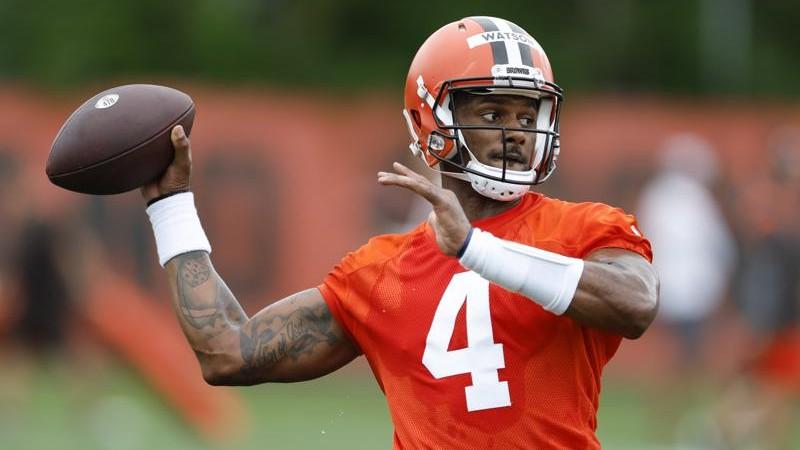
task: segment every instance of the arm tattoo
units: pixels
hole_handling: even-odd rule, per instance
[[[204,283],[209,279],[210,271],[209,267],[199,258],[191,258],[191,257],[183,260],[182,266],[184,270],[180,274],[183,281],[193,288],[194,288]]]
[[[224,330],[227,326],[244,324],[247,319],[244,311],[224,284],[213,271],[207,256],[204,252],[192,252],[178,256],[177,285],[179,301],[178,307],[180,320],[187,326],[199,331],[203,331],[212,336]]]
[[[234,345],[236,334],[243,364],[234,376],[239,382],[251,383],[255,380],[265,380],[264,376],[281,361],[296,362],[317,352],[333,349],[342,343],[342,337],[336,328],[333,317],[325,304],[302,304],[300,295],[287,299],[288,303],[273,309],[266,309],[249,320],[231,292],[214,270],[206,252],[191,252],[175,257],[177,272],[177,297],[176,304],[177,314],[183,328],[202,364],[213,362],[223,345]],[[225,351],[232,356],[235,349],[225,346]],[[223,341],[214,342],[220,336]]]
[[[270,368],[284,358],[288,357],[296,361],[303,355],[311,354],[319,344],[334,346],[339,342],[340,338],[332,329],[333,318],[325,305],[314,307],[301,307],[285,315],[270,315],[262,317],[254,317],[248,327],[243,327],[240,332],[240,341],[242,356],[245,363],[245,370],[256,371]]]

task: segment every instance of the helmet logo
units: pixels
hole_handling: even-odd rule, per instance
[[[428,145],[432,150],[439,151],[443,150],[445,146],[445,142],[443,138],[439,135],[431,134],[429,137],[429,141]]]
[[[497,77],[511,76],[518,77],[528,78],[543,82],[545,81],[542,71],[539,68],[522,65],[502,64],[498,64],[491,67],[492,76]]]

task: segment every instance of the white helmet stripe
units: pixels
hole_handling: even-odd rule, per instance
[[[494,32],[498,31],[497,26],[491,17],[479,16],[470,18],[477,22],[486,32],[468,38],[467,43],[471,49],[479,45],[487,43],[491,46],[494,64],[508,64],[508,56],[505,45],[500,38],[496,39],[497,35]]]
[[[505,45],[508,58],[508,64],[518,66],[522,65],[522,56],[520,52],[520,47],[517,42],[515,42],[509,39],[503,41]],[[490,17],[489,19],[494,23],[500,32],[509,33],[515,32],[507,21],[498,18]]]
[[[533,67],[534,66],[531,48],[528,44],[521,42],[520,41],[517,45],[521,54],[522,64],[526,66]],[[526,31],[517,25],[512,22],[507,22],[512,30],[522,35],[527,35]]]

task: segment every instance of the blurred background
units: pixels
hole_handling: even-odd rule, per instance
[[[69,113],[97,92],[126,83],[166,84],[191,94],[197,106],[193,140],[198,207],[214,249],[214,263],[250,314],[281,297],[318,284],[335,262],[374,234],[408,229],[427,215],[426,207],[401,190],[378,187],[374,174],[397,160],[412,164],[400,111],[406,70],[419,44],[441,25],[468,15],[493,15],[512,20],[532,34],[548,52],[558,82],[566,91],[559,168],[541,191],[569,201],[604,201],[636,214],[652,244],[662,280],[662,306],[656,322],[639,341],[625,341],[605,372],[598,433],[606,449],[800,449],[800,421],[796,409],[800,383],[800,333],[797,329],[800,268],[800,42],[796,35],[800,5],[790,0],[731,0],[503,2],[418,2],[243,0],[110,1],[0,0],[0,383],[0,449],[390,448],[391,426],[382,395],[361,359],[330,377],[306,383],[230,389],[206,387],[169,307],[166,287],[138,192],[97,198],[58,190],[43,173],[51,142]]]

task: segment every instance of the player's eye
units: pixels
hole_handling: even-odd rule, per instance
[[[498,119],[499,115],[496,112],[492,111],[488,111],[490,112],[485,112],[481,114],[481,117],[488,122],[494,122]]]
[[[528,128],[534,125],[534,119],[531,117],[520,117],[519,121],[522,127]]]

